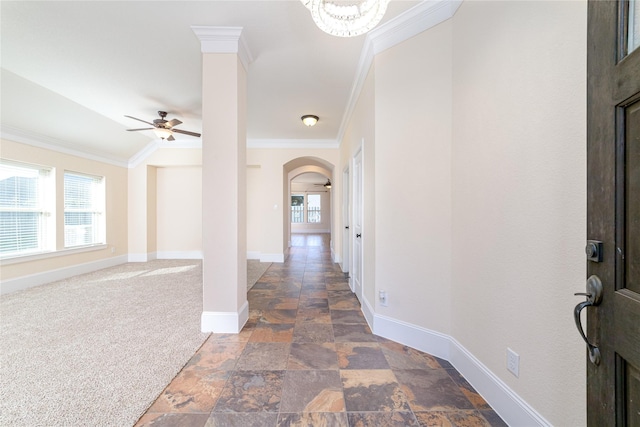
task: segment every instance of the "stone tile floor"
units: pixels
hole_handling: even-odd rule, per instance
[[[273,264],[248,293],[250,319],[239,334],[212,334],[135,426],[236,426],[240,427],[295,426],[363,426],[434,426],[461,427],[506,425],[469,383],[446,361],[372,334],[362,314],[358,300],[350,290],[344,274],[331,262],[327,235],[294,235],[290,252],[285,263]]]

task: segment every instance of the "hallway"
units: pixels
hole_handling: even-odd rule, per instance
[[[505,426],[503,421],[448,362],[372,334],[362,314],[358,300],[350,290],[345,276],[331,260],[328,234],[292,235],[292,245],[285,263],[274,263],[248,293],[250,317],[241,334],[212,334],[136,425],[141,426],[240,426],[244,427],[285,426]]]

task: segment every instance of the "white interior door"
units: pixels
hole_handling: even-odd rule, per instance
[[[350,249],[351,238],[350,231],[350,182],[349,169],[348,167],[343,170],[342,191],[342,220],[343,225],[342,248],[342,271],[347,274],[350,270],[350,260],[351,256]]]
[[[351,223],[351,227],[353,247],[353,259],[351,276],[352,278],[352,288],[359,300],[362,302],[362,269],[363,251],[362,242],[363,208],[362,210],[363,200],[363,182],[362,159],[362,148],[355,154],[353,165],[353,218]]]

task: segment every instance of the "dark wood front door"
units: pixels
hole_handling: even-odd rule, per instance
[[[598,348],[600,359],[598,365],[587,357],[587,414],[589,427],[616,426],[640,427],[640,49],[634,34],[640,24],[640,1],[610,1],[596,0],[589,2],[588,11],[588,208],[587,238],[602,242],[601,261],[595,253],[593,259],[587,262],[587,277],[591,277],[591,284],[600,279],[603,291],[599,305],[586,307],[588,327],[587,339]],[[597,250],[597,242],[591,248]]]

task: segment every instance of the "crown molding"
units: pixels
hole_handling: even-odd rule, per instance
[[[141,150],[131,157],[128,161],[127,168],[131,169],[135,168],[142,163],[158,149],[158,140],[154,140],[148,144]]]
[[[422,2],[369,32],[367,41],[373,45],[374,55],[394,46],[451,18],[455,13],[462,3],[462,0],[427,0]]]
[[[202,149],[202,143],[200,139],[196,141],[173,141],[171,142],[159,139],[153,140],[129,159],[118,158],[113,156],[98,154],[69,147],[67,142],[41,134],[5,125],[0,129],[0,138],[3,139],[28,145],[82,158],[125,168],[135,168],[157,150],[160,148],[173,148],[177,149],[188,148]]]
[[[68,142],[41,134],[10,126],[2,125],[0,132],[0,138],[32,146],[91,160],[126,168],[128,165],[128,160],[123,158],[102,154],[94,153],[70,147]]]
[[[333,139],[247,139],[247,148],[281,148],[290,149],[294,148],[315,149],[330,149],[339,148],[339,144],[337,140]]]
[[[135,168],[141,164],[156,151],[161,148],[184,149],[202,149],[202,142],[199,138],[197,141],[174,141],[170,142],[165,140],[155,139],[141,150],[129,159],[127,167],[131,169]]]
[[[369,39],[369,35],[366,35],[365,42],[360,57],[352,87],[338,133],[337,140],[340,145],[345,135],[347,125],[352,115],[364,84],[375,55],[374,54],[373,45]]]
[[[242,35],[243,27],[226,27],[204,26],[191,26],[191,28],[200,41],[202,53],[237,53],[240,60],[247,71],[251,62],[253,62],[253,58],[246,42]]]
[[[377,27],[366,34],[365,41],[361,54],[354,81],[337,137],[339,143],[343,140],[347,125],[351,117],[370,68],[376,55],[396,45],[453,17],[464,0],[425,0],[394,18]]]

